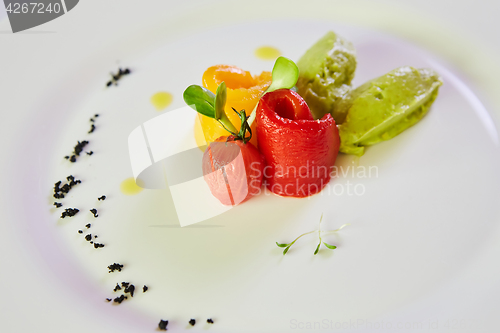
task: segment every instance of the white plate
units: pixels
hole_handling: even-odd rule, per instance
[[[46,305],[67,299],[73,309],[97,316],[91,321],[103,325],[86,329],[116,328],[122,331],[152,331],[161,317],[170,320],[169,331],[182,331],[191,317],[199,320],[192,332],[208,329],[219,332],[286,332],[309,327],[313,329],[396,330],[456,328],[467,332],[482,325],[477,315],[462,316],[469,300],[487,312],[488,294],[499,275],[498,268],[484,262],[500,239],[497,202],[500,190],[498,134],[490,115],[459,74],[436,56],[404,41],[373,31],[328,22],[282,21],[278,30],[273,22],[247,23],[197,32],[172,41],[143,58],[121,63],[134,71],[116,86],[106,89],[97,77],[85,98],[81,97],[67,116],[24,129],[25,141],[13,143],[21,152],[8,170],[7,192],[24,197],[10,208],[18,212],[18,224],[14,228],[28,248],[23,255],[12,254],[20,261],[24,256],[37,258],[41,280],[58,281]],[[256,73],[271,69],[273,62],[256,59],[254,49],[270,44],[295,61],[306,49],[327,31],[332,29],[353,42],[359,54],[355,85],[402,65],[434,68],[445,80],[432,110],[422,121],[394,139],[370,148],[360,160],[341,155],[336,165],[348,168],[377,167],[368,179],[344,175],[332,181],[330,189],[359,185],[365,191],[363,195],[318,195],[304,200],[262,195],[211,220],[186,228],[178,228],[168,190],[145,190],[133,197],[120,194],[120,183],[131,174],[126,137],[134,128],[158,114],[148,100],[156,91],[168,91],[175,97],[170,109],[183,106],[182,92],[187,85],[200,82],[202,73],[208,66],[220,63],[234,64]],[[315,229],[322,211],[325,215],[322,228],[334,229],[347,222],[352,225],[325,240],[339,247],[333,252],[323,248],[317,256],[312,256],[318,239],[313,235],[301,239],[284,258],[275,242],[290,241],[300,234]],[[61,209],[52,208],[51,187],[71,173],[83,181],[62,201],[65,207],[76,207],[82,210],[75,218],[58,219]],[[104,302],[117,282],[129,281],[140,287],[146,283],[151,289],[117,306]],[[77,140],[87,140],[94,155],[82,157],[73,165],[61,158],[69,154]],[[95,250],[76,232],[88,222],[106,248]],[[71,86],[47,87],[48,96],[71,94]],[[116,261],[126,265],[121,273],[108,274],[106,266]],[[45,142],[31,142],[30,137],[39,136],[46,128],[59,131],[47,133]],[[90,116],[98,113],[95,133],[87,134]],[[482,288],[477,288],[476,272],[484,275]],[[96,207],[100,216],[95,220],[87,210]],[[212,327],[204,323],[210,317],[216,321]],[[96,202],[101,194],[108,196],[105,202]]]

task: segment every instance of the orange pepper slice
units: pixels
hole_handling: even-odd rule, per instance
[[[227,89],[227,100],[225,108],[226,114],[233,125],[239,130],[241,126],[241,122],[238,116],[232,109],[233,107],[238,111],[245,110],[248,116],[253,110],[258,102],[261,95],[267,88],[271,84],[272,78],[271,72],[264,71],[259,76],[252,76],[250,72],[245,71],[238,67],[229,65],[217,65],[208,68],[203,75],[202,79],[204,87],[211,91],[215,94],[218,86],[221,82],[225,82]],[[228,136],[231,134],[226,130],[214,119],[198,114],[203,134],[207,143],[214,142],[218,138],[222,136]],[[253,134],[250,141],[257,147],[256,121],[250,126]]]

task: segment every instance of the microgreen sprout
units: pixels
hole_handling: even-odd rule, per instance
[[[337,232],[344,228],[346,226],[351,225],[348,223],[343,225],[339,228],[334,230],[325,231],[321,230],[321,225],[323,217],[322,213],[319,223],[318,229],[302,234],[290,243],[281,243],[275,242],[278,247],[284,248],[283,253],[283,255],[285,255],[293,244],[299,239],[304,236],[315,233],[317,232],[318,234],[319,242],[315,250],[314,255],[316,255],[319,251],[322,244],[329,249],[333,250],[336,249],[336,246],[328,244],[327,243],[322,241],[322,234],[328,234]]]
[[[236,133],[236,129],[228,118],[224,110],[227,98],[227,88],[225,82],[221,82],[218,87],[215,95],[207,89],[198,85],[191,85],[184,91],[183,96],[185,103],[199,113],[203,115],[216,120],[226,129],[232,133]]]
[[[264,94],[280,89],[292,89],[298,81],[299,70],[296,64],[291,60],[285,57],[281,56],[277,58],[277,59],[273,67],[272,74],[272,81],[270,86],[262,94],[260,97],[261,99]],[[256,115],[257,104],[254,109],[251,113],[248,122],[251,127]]]
[[[234,136],[233,140],[240,140],[244,143],[248,142],[252,137],[252,133],[248,120],[249,116],[247,116],[245,110],[241,110],[240,112],[233,108],[232,109],[238,116],[241,120],[240,130],[238,132],[225,113],[225,107],[227,99],[227,88],[225,82],[221,82],[218,87],[215,96],[212,92],[205,88],[197,85],[191,85],[185,90],[183,96],[186,103],[197,112],[203,115],[217,120],[221,126],[233,136]],[[249,136],[246,135],[248,131]]]

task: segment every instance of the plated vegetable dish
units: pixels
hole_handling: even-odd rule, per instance
[[[367,147],[393,138],[422,119],[429,110],[437,96],[443,79],[432,69],[417,69],[409,66],[397,68],[390,72],[356,87],[352,86],[356,65],[356,50],[350,42],[333,32],[328,32],[305,52],[296,64],[288,58],[278,57],[272,71],[254,75],[233,65],[218,65],[208,68],[202,76],[203,86],[191,85],[184,91],[184,101],[197,112],[204,138],[207,144],[202,164],[204,178],[214,196],[224,205],[238,205],[259,193],[262,185],[275,194],[287,197],[306,197],[319,192],[329,183],[338,153],[362,156]]]

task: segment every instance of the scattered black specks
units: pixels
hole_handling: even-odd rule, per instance
[[[90,156],[93,155],[93,151],[90,151],[88,152],[85,153]]]
[[[168,320],[163,320],[161,319],[158,325],[158,328],[161,330],[167,330],[168,322]]]
[[[93,124],[91,124],[91,128],[88,133],[88,134],[93,133],[95,129],[95,125]]]
[[[71,182],[69,184],[70,188],[71,187],[77,184],[81,183],[81,181],[80,180],[76,180],[74,176],[70,175],[71,176],[66,177],[67,181]]]
[[[117,283],[114,289],[114,292],[118,291],[116,290],[121,290],[121,288],[119,284]]]
[[[121,296],[115,298],[114,301],[116,303],[121,304],[126,298],[127,300],[127,296],[126,296],[122,294]]]
[[[98,217],[97,210],[94,208],[89,211],[95,216],[93,217],[97,218]]]
[[[83,230],[78,230],[78,233],[81,234],[83,233]]]
[[[207,323],[212,324],[215,322],[210,318],[208,320],[207,318]]]
[[[114,263],[110,265],[107,268],[109,269],[109,273],[111,273],[115,271],[116,269],[118,272],[122,272],[121,271],[123,267],[123,265],[118,263]]]
[[[73,208],[68,208],[63,212],[62,213],[60,218],[71,217],[75,215],[79,212],[79,209]]]
[[[189,322],[190,325],[193,326],[196,324],[196,320],[194,319],[190,319]]]
[[[90,222],[89,224],[85,225],[85,226],[88,230],[91,226]]]
[[[94,244],[94,248],[98,249],[96,248],[102,248],[106,245],[98,243],[94,243],[93,246]]]
[[[69,182],[61,186],[62,182],[63,181],[59,181],[54,184],[54,198],[59,199],[60,199],[64,198],[67,193],[72,189],[72,187],[80,183],[81,183],[81,181],[74,178],[75,177],[71,175],[65,178]]]
[[[109,87],[114,84],[116,86],[121,78],[122,76],[130,74],[131,72],[129,68],[124,68],[126,69],[119,68],[118,72],[116,74],[110,73],[112,79],[106,83],[106,86]]]
[[[143,287],[143,293],[145,293],[149,288],[145,285]]]
[[[56,205],[56,208],[59,208],[63,206],[62,203],[55,202],[53,203],[55,207]]]
[[[61,186],[62,181],[59,181],[55,183],[54,186],[54,193],[57,193],[61,191],[60,188],[60,184]]]
[[[135,286],[132,284],[131,284],[125,288],[124,291],[126,293],[130,293],[131,297],[133,297],[135,289]]]
[[[103,201],[107,198],[105,197],[107,196],[103,195],[97,199],[99,200],[97,201]]]
[[[131,284],[128,282],[123,282],[121,283],[122,287],[126,288]]]
[[[89,142],[85,140],[83,141],[78,141],[77,145],[75,145],[74,149],[74,153],[75,155],[80,156],[80,154],[83,150],[85,146],[89,143]]]
[[[85,237],[85,238],[87,241],[91,241],[92,239],[92,235],[91,234],[87,234]]]
[[[70,160],[72,163],[76,162],[76,157],[80,155],[84,148],[89,142],[85,140],[83,141],[78,141],[74,148],[73,154],[69,157],[70,156],[65,156],[65,158]]]
[[[106,298],[107,303],[108,302],[111,302],[113,300],[110,298]]]

